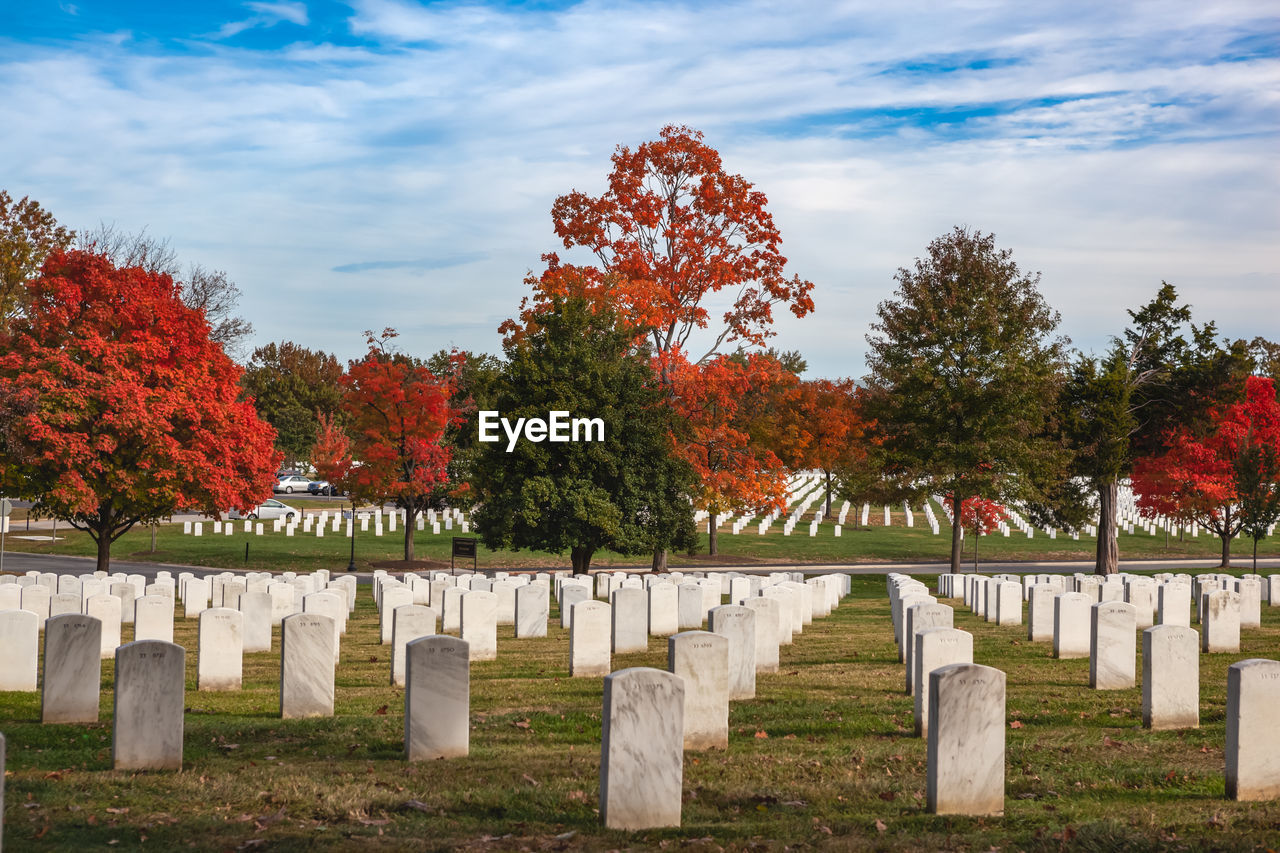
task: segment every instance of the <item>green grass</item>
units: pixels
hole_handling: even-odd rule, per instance
[[[377,644],[375,613],[366,587],[344,643],[337,679],[337,717],[310,721],[278,720],[278,635],[274,652],[245,656],[245,689],[232,694],[195,691],[195,622],[178,618],[174,639],[189,650],[184,769],[179,773],[115,772],[110,764],[112,664],[104,661],[101,721],[98,725],[40,725],[38,694],[0,693],[0,729],[9,737],[5,840],[13,850],[77,850],[100,847],[209,850],[268,849],[606,849],[667,845],[705,849],[809,845],[818,848],[1060,850],[1264,849],[1280,838],[1280,803],[1239,804],[1223,799],[1225,669],[1244,657],[1280,658],[1280,608],[1263,610],[1263,627],[1243,633],[1241,654],[1201,656],[1201,729],[1157,734],[1141,729],[1141,689],[1097,693],[1087,688],[1087,661],[1052,661],[1048,645],[1027,643],[1024,629],[992,626],[957,607],[956,625],[975,635],[975,660],[1008,672],[1006,816],[999,818],[934,817],[924,812],[925,743],[911,736],[913,704],[903,691],[882,576],[856,576],[852,597],[782,650],[781,672],[759,676],[757,699],[732,704],[728,750],[685,754],[683,826],[628,835],[601,829],[596,813],[602,680],[568,678],[568,635],[553,625],[547,639],[500,639],[499,660],[473,664],[471,755],[466,759],[409,764],[401,760],[403,691],[388,685],[388,648]],[[665,667],[665,641],[652,639],[649,652],[615,657],[614,669],[638,665]]]
[[[919,513],[916,527],[906,528],[902,513],[893,513],[891,527],[882,527],[880,514],[872,512],[872,527],[845,526],[841,537],[835,538],[831,521],[823,522],[816,537],[809,537],[807,524],[798,526],[793,535],[784,537],[777,522],[765,536],[756,535],[754,526],[735,537],[722,528],[719,537],[719,564],[763,562],[776,564],[947,561],[950,553],[950,528],[943,519],[940,535],[932,535]],[[113,547],[113,558],[227,568],[278,571],[287,566],[301,571],[347,567],[351,540],[330,530],[324,538],[299,532],[294,537],[268,532],[261,537],[243,533],[238,521],[233,536],[213,536],[207,522],[202,537],[183,536],[180,525],[161,525],[153,553],[150,529],[138,529],[125,534]],[[1020,534],[983,536],[979,541],[979,561],[1092,560],[1097,542],[1083,535],[1078,542],[1062,535],[1052,541],[1040,530],[1032,540]],[[1195,558],[1217,560],[1220,556],[1220,541],[1206,534],[1183,541],[1140,533],[1120,535],[1121,560]],[[20,539],[22,530],[7,538],[7,548],[16,551],[92,556],[97,552],[86,534],[60,526],[56,543]],[[356,562],[358,570],[368,570],[373,562],[403,559],[403,528],[377,538],[371,530],[356,535]],[[491,568],[569,567],[568,554],[496,551],[480,547],[478,565]],[[429,530],[415,533],[415,557],[449,563],[451,536],[462,535],[457,528],[434,536]],[[649,556],[627,557],[603,550],[595,555],[593,565],[649,565]],[[670,566],[705,565],[708,537],[704,530],[698,557],[672,553]],[[1235,544],[1235,565],[1247,565],[1252,542],[1239,539]],[[1280,556],[1280,545],[1266,539],[1260,545],[1259,556]],[[973,538],[965,540],[965,565],[972,565]]]

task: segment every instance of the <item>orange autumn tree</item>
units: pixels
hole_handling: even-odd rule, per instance
[[[742,403],[761,391],[755,383],[760,375],[774,375],[776,363],[763,354],[753,354],[743,361],[722,356],[698,366],[677,358],[671,362],[668,374],[674,390],[673,403],[682,425],[677,434],[677,453],[693,467],[701,484],[692,498],[695,507],[708,512],[709,554],[718,554],[716,515],[745,511],[760,512],[785,510],[786,471],[779,457],[752,438],[750,412]]]
[[[839,473],[863,465],[867,459],[867,425],[860,412],[858,390],[851,379],[798,381],[782,387],[775,420],[780,424],[777,439],[779,457],[793,470],[816,469],[825,475],[825,515],[830,518],[833,482]]]
[[[782,308],[801,318],[813,310],[812,283],[786,274],[786,259],[781,253],[781,236],[767,208],[767,197],[742,176],[725,172],[718,152],[704,143],[702,132],[671,124],[660,131],[659,138],[634,148],[619,146],[613,155],[607,190],[598,197],[576,190],[558,198],[551,209],[555,230],[566,249],[584,248],[595,257],[595,266],[564,266],[555,254],[544,256],[548,272],[530,279],[534,294],[522,301],[519,322],[509,320],[501,329],[511,335],[534,320],[555,298],[578,295],[608,301],[621,322],[632,326],[650,342],[659,379],[669,394],[675,394],[674,372],[687,379],[691,368],[703,369],[731,345],[740,350],[762,346],[771,336],[775,308]],[[741,467],[744,492],[765,472],[748,473]],[[655,568],[662,565],[665,556],[655,552]],[[781,486],[771,498],[783,499]],[[700,355],[688,359],[695,346]]]
[[[366,332],[369,350],[363,359],[352,362],[341,380],[343,409],[347,417],[347,432],[338,429],[331,418],[322,419],[317,431],[316,456],[318,473],[350,492],[353,500],[389,501],[407,513],[404,528],[404,560],[414,560],[414,534],[417,516],[429,507],[435,487],[447,480],[451,449],[442,442],[447,426],[457,422],[458,413],[449,405],[453,390],[451,378],[439,378],[415,360],[392,350],[390,343],[397,333],[388,327],[379,336]]]
[[[204,313],[183,304],[180,288],[169,276],[135,267],[117,268],[107,257],[90,251],[53,251],[45,261],[38,276],[26,284],[25,310],[0,337],[0,490],[32,499],[35,513],[64,519],[96,542],[98,570],[108,571],[112,543],[136,525],[156,522],[183,508],[215,516],[230,508],[247,510],[269,497],[281,455],[273,450],[274,430],[257,415],[252,401],[238,401],[240,369],[212,339]]]

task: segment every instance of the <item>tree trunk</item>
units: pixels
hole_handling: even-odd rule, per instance
[[[1095,570],[1095,575],[1114,575],[1118,570],[1117,510],[1118,494],[1118,483],[1114,480],[1096,483],[1099,500],[1099,518]]]
[[[404,547],[406,560],[413,560],[415,553],[415,534],[416,519],[418,515],[417,506],[406,509],[406,515],[404,529],[405,542]],[[352,524],[354,529],[355,520],[353,512]]]
[[[415,557],[415,548],[414,527],[412,523],[407,522],[404,527],[404,559],[411,562]]]
[[[652,558],[651,570],[655,572],[664,572],[667,568],[667,550],[658,548],[654,550]]]
[[[950,570],[953,574],[961,572],[961,553],[962,543],[961,532],[962,515],[961,510],[962,504],[953,493],[952,498],[952,503],[953,512],[950,563]]]
[[[97,560],[96,570],[109,573],[110,571],[110,553],[112,542],[111,536],[109,531],[105,532],[100,530],[96,534]]]
[[[708,519],[709,547],[709,556],[716,556],[718,552],[717,527],[716,520],[717,522],[716,513],[712,513]]]
[[[587,574],[589,567],[595,549],[582,546],[574,546],[571,550],[571,558],[574,574]]]

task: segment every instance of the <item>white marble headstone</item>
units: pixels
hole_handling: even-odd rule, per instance
[[[243,617],[240,612],[229,608],[218,607],[204,610],[199,617],[197,660],[197,689],[216,691],[240,690],[242,682],[243,637]]]
[[[139,640],[121,646],[116,650],[112,756],[114,770],[180,770],[182,766],[185,698],[185,650],[180,646],[161,640]]]
[[[466,756],[469,751],[469,734],[470,654],[466,641],[445,635],[433,635],[410,641],[406,647],[406,681],[404,718],[406,759],[410,761],[428,760]]]
[[[41,718],[41,723],[94,723],[98,722],[101,669],[101,622],[92,616],[77,614],[65,614],[46,621]]]
[[[679,826],[681,820],[685,691],[685,681],[677,675],[650,668],[629,668],[612,673],[604,679],[599,809],[602,822],[609,829],[634,830]]]
[[[723,605],[712,609],[708,615],[710,632],[724,636],[728,641],[728,697],[730,701],[754,698],[756,693],[756,673],[755,652],[756,612],[741,605]]]
[[[684,749],[695,750],[714,748],[726,749],[728,741],[729,686],[728,681],[728,641],[725,637],[705,631],[689,631],[676,634],[668,639],[668,670],[685,680]]]
[[[591,599],[573,603],[570,632],[570,675],[574,677],[602,677],[609,674],[611,669],[610,638],[612,618],[610,605]]]
[[[1005,729],[1006,681],[1004,671],[980,665],[959,663],[941,667],[930,672],[927,748],[926,804],[928,812],[935,814],[1002,815],[1004,810],[1005,776]]]
[[[1143,700],[1143,726],[1155,730],[1189,728],[1197,728],[1199,724],[1199,645],[1197,632],[1189,627],[1170,625],[1160,625],[1143,630],[1143,676],[1142,680]]]
[[[1229,799],[1244,801],[1280,799],[1280,739],[1276,738],[1277,722],[1280,717],[1280,660],[1245,659],[1230,666],[1227,675],[1226,760],[1226,794]]]
[[[282,620],[281,645],[280,710],[283,719],[334,715],[335,682],[334,649],[336,630],[333,618],[322,614],[306,612],[292,615]]]

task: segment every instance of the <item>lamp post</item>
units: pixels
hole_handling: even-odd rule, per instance
[[[355,552],[355,545],[356,517],[354,496],[351,501],[351,517],[350,522],[351,528],[350,560],[346,572],[352,572],[356,571],[356,567],[354,558]]]

